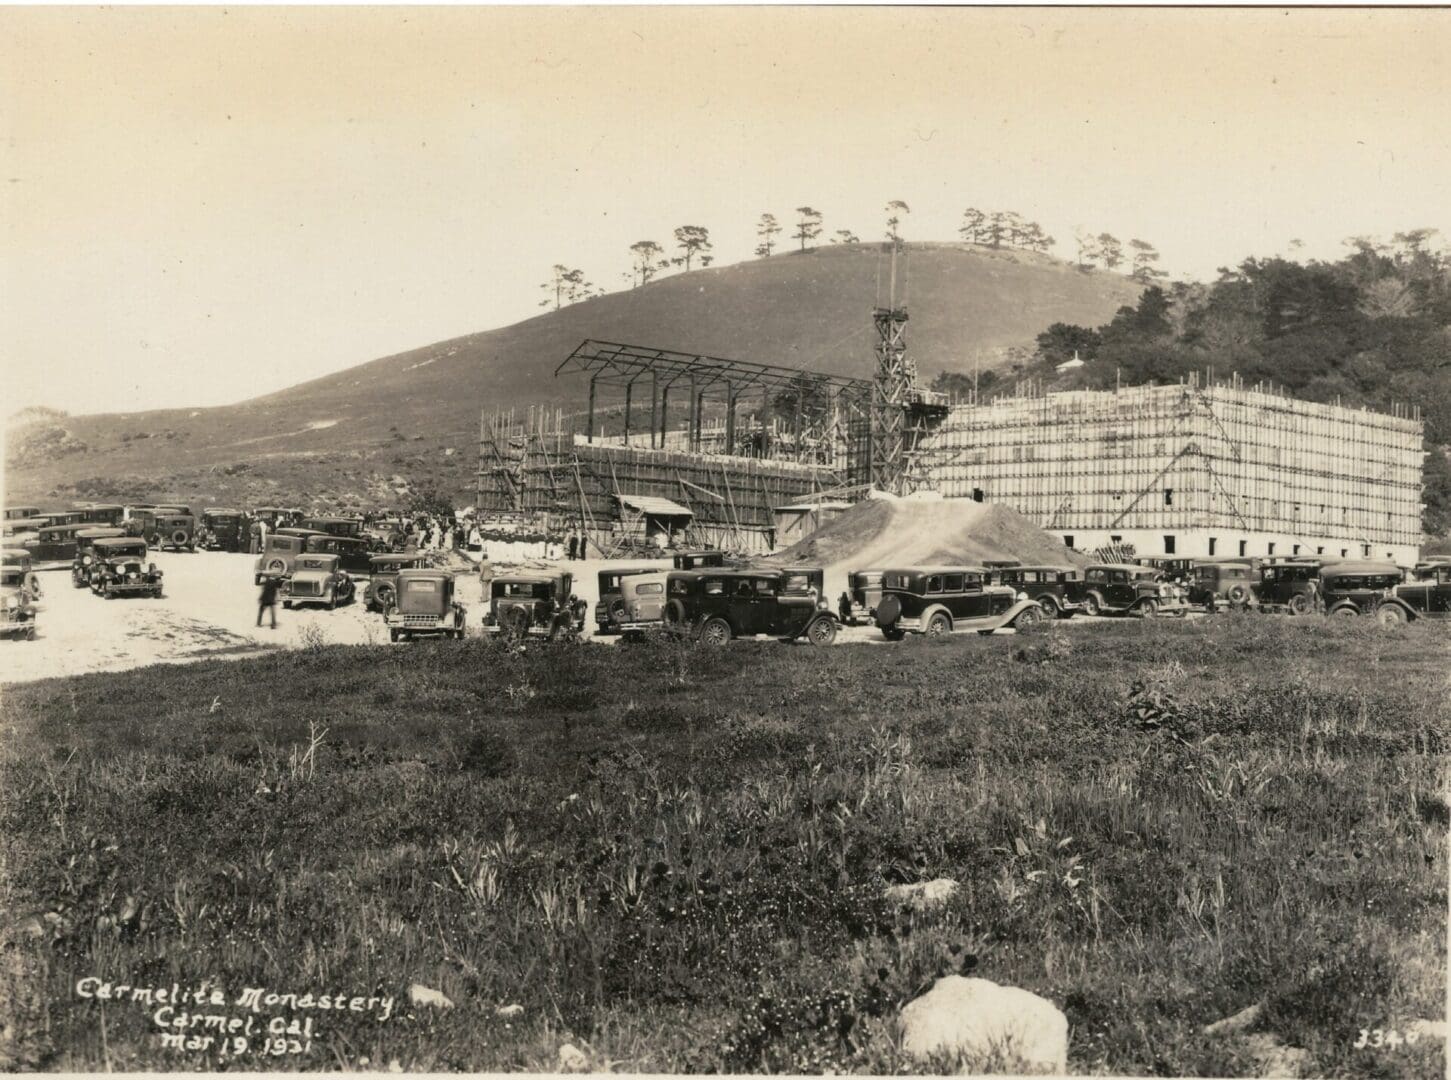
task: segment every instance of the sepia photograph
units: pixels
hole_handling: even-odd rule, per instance
[[[239,1072],[1171,1076],[1437,1080],[1446,1074],[1451,705],[1451,9],[801,6],[0,6],[0,1070],[62,1074]]]

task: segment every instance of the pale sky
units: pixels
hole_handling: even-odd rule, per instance
[[[1075,225],[1156,243],[1173,274],[1203,277],[1246,256],[1284,253],[1299,238],[1304,256],[1337,258],[1346,235],[1451,226],[1451,11],[1375,10],[376,8],[0,9],[0,229],[0,356],[4,411],[39,403],[79,412],[222,404],[255,396],[367,360],[536,315],[550,265],[563,261],[612,289],[622,287],[632,241],[669,242],[677,224],[708,226],[719,264],[750,258],[757,216],[809,204],[824,212],[824,225],[879,240],[888,199],[909,203],[908,239],[953,239],[964,207],[1015,209],[1044,224],[1070,256]]]

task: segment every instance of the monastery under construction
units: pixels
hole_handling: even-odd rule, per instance
[[[879,369],[871,380],[608,342],[585,341],[555,371],[589,376],[587,407],[578,417],[536,408],[482,417],[478,504],[484,512],[561,530],[582,530],[605,555],[639,552],[667,543],[716,546],[758,555],[792,542],[839,508],[875,489],[897,494],[981,499],[1014,508],[1080,552],[1121,544],[1142,557],[1251,557],[1303,555],[1382,558],[1413,565],[1421,538],[1423,426],[1418,410],[1375,411],[1300,401],[1266,386],[1188,378],[1179,384],[1040,394],[1029,392],[954,403],[919,387],[905,344],[906,311],[895,306],[874,309]]]

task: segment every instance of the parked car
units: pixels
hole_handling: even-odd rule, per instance
[[[543,636],[551,640],[583,632],[586,605],[572,595],[572,574],[560,574],[506,575],[493,578],[490,586],[489,609],[483,616],[483,629],[486,634],[507,633],[514,636]]]
[[[3,522],[22,521],[36,517],[41,514],[41,508],[29,505],[4,506],[3,513]]]
[[[608,568],[598,572],[599,593],[595,608],[596,634],[606,636],[620,633],[620,624],[627,611],[622,582],[629,576],[659,572],[657,567]]]
[[[678,552],[674,554],[672,561],[675,569],[682,570],[721,567],[726,566],[726,558],[725,551],[711,549],[703,550]]]
[[[701,570],[658,572],[625,579],[627,617],[621,624],[621,631],[632,636],[650,628],[669,626],[696,636],[705,644],[722,645],[737,637],[767,635],[788,641],[804,636],[812,645],[833,644],[839,627],[837,615],[812,598],[804,588],[790,588],[790,575],[798,574],[797,586],[810,580],[801,570],[715,567]]]
[[[847,591],[850,606],[846,622],[854,626],[858,621],[869,622],[873,620],[876,607],[881,598],[883,570],[855,570],[848,573],[848,586]]]
[[[152,513],[149,530],[144,536],[152,550],[160,551],[165,549],[195,551],[196,545],[196,518],[189,513],[183,513],[176,510],[159,508]]]
[[[1256,580],[1252,566],[1248,561],[1197,561],[1190,570],[1187,600],[1191,605],[1213,612],[1223,608],[1242,610],[1250,606],[1254,599],[1253,586]]]
[[[58,566],[67,566],[74,558],[77,547],[77,534],[88,527],[82,524],[44,525],[35,534],[26,536],[20,540],[20,547],[29,553],[33,563],[37,569]]]
[[[466,608],[454,599],[455,576],[450,572],[434,568],[401,569],[396,578],[396,602],[385,608],[384,617],[392,641],[409,640],[416,636],[437,636],[462,640],[465,633]]]
[[[1081,596],[1082,576],[1078,568],[1067,564],[1055,565],[1003,567],[996,571],[997,582],[1037,603],[1047,618],[1070,618],[1082,609]]]
[[[95,524],[113,527],[120,527],[124,521],[126,508],[120,505],[110,504],[90,504],[80,508],[83,521]]]
[[[348,573],[340,567],[338,555],[301,553],[294,558],[291,572],[283,578],[279,591],[285,609],[310,604],[322,605],[331,610],[352,600],[355,594],[355,585]]]
[[[1404,582],[1404,573],[1392,563],[1355,560],[1348,560],[1322,566],[1319,579],[1320,597],[1327,615],[1337,617],[1374,614],[1381,622],[1407,622],[1411,614],[1394,600],[1396,588]]]
[[[354,538],[361,537],[363,526],[361,518],[336,516],[319,516],[303,519],[302,526],[334,536]]]
[[[354,575],[367,575],[372,572],[371,551],[368,541],[362,537],[349,537],[323,533],[315,533],[305,538],[304,551],[308,553],[333,554],[338,556],[343,569]]]
[[[1419,618],[1440,619],[1451,619],[1451,560],[1418,565],[1409,580],[1394,587],[1393,596],[1388,597],[1377,614],[1385,622],[1414,620]]]
[[[216,550],[235,553],[245,551],[249,544],[249,522],[240,510],[229,508],[208,507],[202,511],[198,533],[198,546],[206,550]]]
[[[33,595],[27,587],[27,573],[19,564],[0,564],[0,635],[34,640],[36,633],[36,608]]]
[[[52,511],[40,516],[45,519],[46,524],[55,526],[72,525],[80,525],[85,526],[87,522],[83,511],[79,509]]]
[[[1083,570],[1083,582],[1071,593],[1081,604],[1086,615],[1115,614],[1132,614],[1144,617],[1152,617],[1162,614],[1186,614],[1188,607],[1185,595],[1187,591],[1162,579],[1163,571],[1155,566],[1110,563],[1092,565]]]
[[[269,530],[292,526],[302,518],[302,511],[297,508],[269,506],[253,508],[250,514],[251,520],[265,523]]]
[[[1007,626],[1022,630],[1044,618],[1042,608],[1032,599],[1018,599],[1015,588],[987,583],[988,569],[980,566],[929,566],[885,570],[883,578],[883,594],[875,615],[877,625],[889,640],[899,640],[909,633],[920,633],[931,636],[957,631],[974,630],[986,634]]]
[[[362,536],[368,540],[370,548],[376,552],[401,552],[406,545],[407,527],[402,521],[378,520],[364,526]]]
[[[370,577],[364,592],[365,610],[381,612],[396,602],[398,576],[401,571],[426,567],[426,557],[420,553],[379,553],[370,556]]]
[[[96,540],[108,538],[127,537],[125,530],[120,528],[86,528],[76,533],[76,550],[71,567],[73,588],[84,588],[90,585],[92,566],[95,560],[92,550],[93,545]],[[140,540],[144,554],[145,542]]]
[[[261,585],[266,576],[285,576],[291,573],[296,558],[304,552],[308,537],[326,535],[307,530],[284,528],[268,533],[263,550],[254,564],[254,584]]]
[[[119,536],[95,539],[91,549],[92,560],[86,582],[95,594],[108,599],[119,595],[136,594],[160,598],[163,593],[163,572],[152,562],[147,562],[147,548],[144,540],[134,537]]]
[[[1260,568],[1259,576],[1253,587],[1254,598],[1262,611],[1282,611],[1294,615],[1309,614],[1320,607],[1320,578],[1322,559],[1297,559],[1264,563]]]
[[[28,551],[17,548],[0,548],[0,566],[17,568],[32,600],[39,599],[42,594],[38,576],[34,571],[33,561]]]

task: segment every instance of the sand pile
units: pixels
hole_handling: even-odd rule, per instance
[[[1085,563],[1083,558],[1069,551],[1058,538],[1043,531],[1023,515],[1000,505],[962,500],[881,500],[863,501],[845,510],[835,519],[776,557],[783,561],[830,567],[863,568],[933,564],[980,564],[985,561],[1015,559],[1024,564]]]

